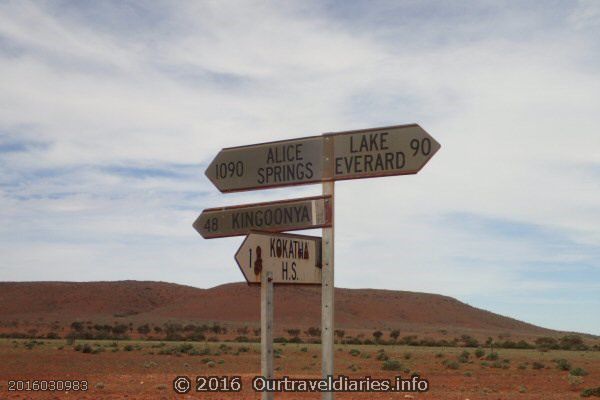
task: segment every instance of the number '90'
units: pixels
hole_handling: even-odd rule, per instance
[[[410,146],[413,151],[413,156],[415,156],[419,153],[420,153],[425,156],[429,155],[431,152],[431,140],[428,138],[424,138],[420,140],[415,138],[410,141]]]

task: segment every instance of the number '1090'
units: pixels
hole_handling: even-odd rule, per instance
[[[215,173],[217,179],[222,179],[226,178],[239,177],[243,176],[244,172],[244,163],[241,161],[234,162],[220,163],[215,164]]]

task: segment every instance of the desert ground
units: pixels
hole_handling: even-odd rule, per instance
[[[169,399],[173,398],[232,399],[259,399],[260,395],[251,389],[251,379],[260,372],[260,345],[256,343],[129,341],[78,340],[69,344],[64,340],[0,339],[0,399]],[[476,355],[474,348],[459,348],[421,347],[389,345],[336,345],[335,361],[336,373],[356,377],[391,378],[398,375],[406,377],[416,373],[429,381],[429,391],[425,393],[339,393],[335,396],[340,399],[372,398],[385,399],[511,399],[579,399],[583,389],[600,386],[600,351],[583,351],[500,349],[493,351],[498,355],[490,357],[490,349],[484,348]],[[320,346],[316,344],[287,344],[275,344],[275,361],[276,376],[311,377],[317,378],[320,374]],[[178,375],[194,376],[242,376],[242,389],[241,393],[191,393],[179,395],[173,391],[172,380]],[[87,380],[89,387],[88,391],[51,392],[8,391],[8,380],[47,380],[70,379]],[[295,398],[320,399],[320,393],[284,393],[275,395],[276,398]],[[396,370],[383,370],[384,364]]]

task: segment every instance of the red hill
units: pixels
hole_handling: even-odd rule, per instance
[[[120,281],[116,282],[0,282],[0,322],[6,331],[15,327],[14,322],[18,322],[20,326],[42,326],[57,321],[64,327],[76,320],[100,323],[130,322],[135,326],[146,323],[160,325],[168,321],[203,323],[218,323],[233,326],[257,326],[259,321],[259,288],[241,283],[233,283],[205,289],[161,282]],[[486,335],[510,334],[513,338],[555,334],[559,333],[473,307],[450,297],[432,294],[386,290],[337,288],[336,293],[336,328],[357,331],[399,329],[403,332],[439,336],[441,332],[472,334],[479,337]],[[276,286],[275,291],[275,321],[277,328],[304,328],[320,325],[320,287]]]

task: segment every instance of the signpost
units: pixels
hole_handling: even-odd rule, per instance
[[[247,236],[235,255],[235,259],[247,282],[261,284],[261,276],[268,272],[272,274],[272,282],[276,284],[280,283],[297,284],[321,284],[321,238],[312,236],[275,233],[252,232]]]
[[[331,196],[318,196],[288,200],[207,209],[202,212],[193,225],[203,238],[208,239],[214,238],[245,235],[254,230],[277,232],[298,230],[330,226],[332,217],[330,208]]]
[[[274,289],[273,285],[272,272],[268,271],[262,275],[261,280],[261,372],[263,377],[270,379],[274,377],[273,360],[273,317],[274,313],[273,304],[273,295]],[[274,395],[273,392],[262,392],[262,400],[273,400]]]
[[[440,148],[440,144],[417,124],[410,124],[368,129],[328,133],[323,135],[222,149],[204,173],[222,193],[315,183],[323,183],[323,196],[273,202],[207,209],[203,211],[192,226],[206,239],[231,236],[248,235],[235,255],[236,261],[248,283],[261,283],[261,361],[262,375],[267,378],[273,377],[272,340],[273,312],[273,284],[322,284],[322,377],[334,376],[334,187],[337,180],[357,179],[418,173]],[[322,227],[322,239],[308,236],[272,233]],[[273,398],[273,392],[262,392],[263,400]],[[333,399],[333,392],[323,392],[323,399]]]
[[[439,143],[417,124],[330,133],[317,136],[222,149],[204,173],[222,193],[331,181],[417,173],[440,148]]]

